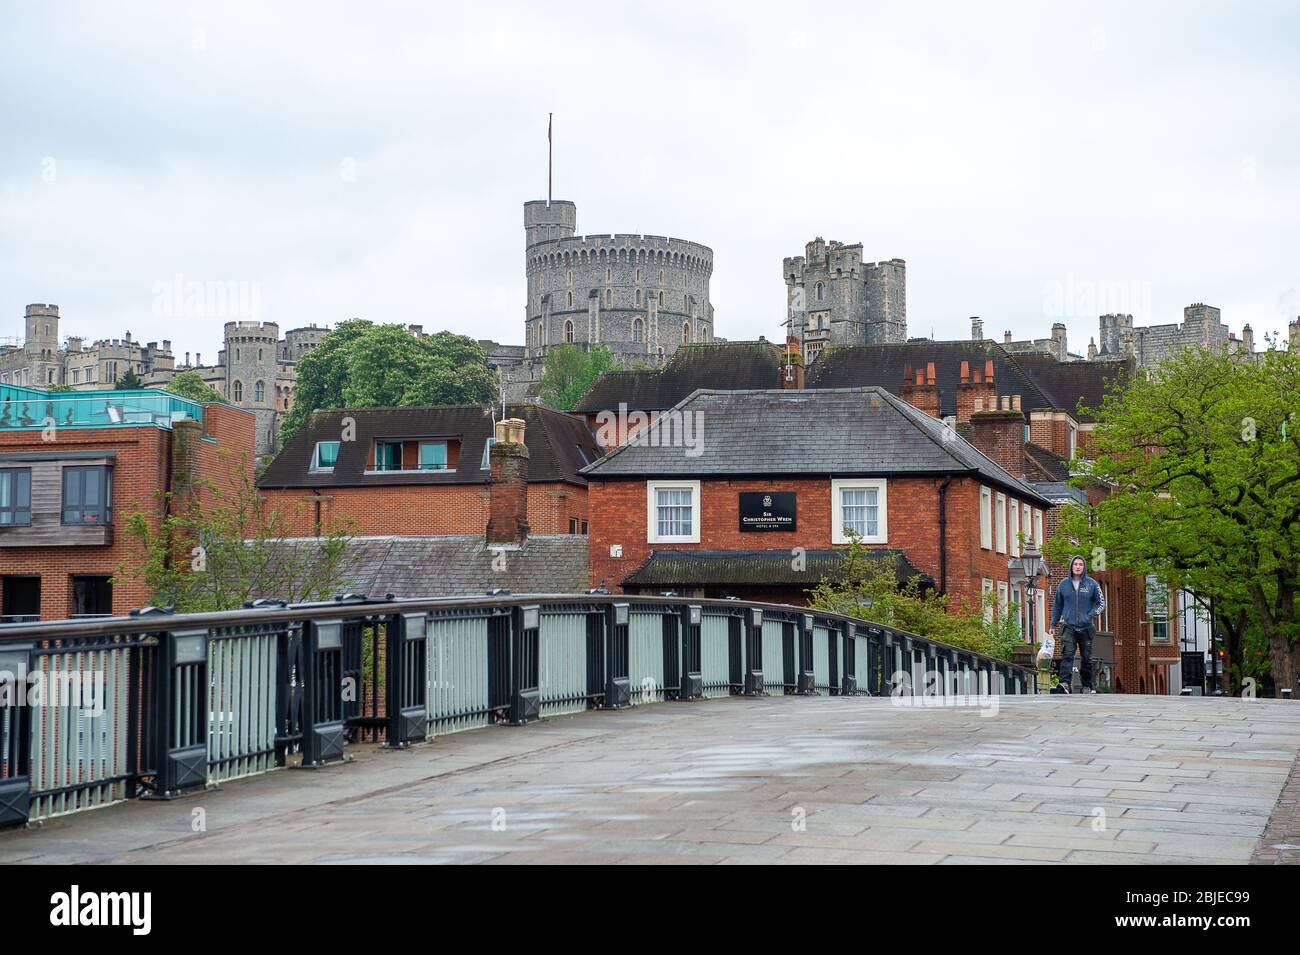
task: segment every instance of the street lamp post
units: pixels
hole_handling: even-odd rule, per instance
[[[1008,572],[1009,584],[1015,591],[1024,586],[1027,611],[1029,643],[1032,648],[1035,644],[1035,630],[1037,579],[1049,575],[1049,569],[1036,543],[1025,543],[1021,549],[1021,556],[1008,559]]]

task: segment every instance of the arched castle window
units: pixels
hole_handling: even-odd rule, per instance
[[[644,322],[640,317],[634,319],[632,331],[633,337],[633,342],[639,343],[644,340]]]
[[[824,301],[824,283],[818,282],[815,288],[816,300],[820,302]]]
[[[572,287],[573,281],[573,273],[571,269],[566,272],[566,284]]]
[[[570,320],[566,320],[564,328],[564,335],[566,343],[574,343],[574,323]]]
[[[662,290],[658,292],[658,305],[663,308],[664,305],[664,294]]]
[[[635,272],[635,281],[639,284],[642,280],[642,270],[638,267]]]
[[[572,292],[567,292],[567,307],[572,308],[573,306],[573,296]]]
[[[612,289],[606,288],[604,293],[605,303],[606,307],[612,306]]]
[[[685,344],[690,342],[690,322],[688,321],[683,323],[682,330],[682,343]]]
[[[661,268],[659,271],[659,284],[663,285],[665,277],[665,271]]]
[[[242,382],[236,380],[233,385],[233,399],[235,402],[239,402],[243,400],[243,391]]]
[[[642,306],[642,292],[639,287],[635,292],[635,306]],[[639,276],[638,279],[639,282]]]
[[[254,401],[260,403],[265,401],[265,387],[264,382],[259,380],[254,384]]]
[[[258,361],[260,362],[264,360],[264,350],[260,348],[258,350]]]
[[[605,271],[605,280],[608,284],[611,280],[611,269],[607,267]]]
[[[240,361],[240,349],[236,347],[235,352],[235,357],[236,361]]]

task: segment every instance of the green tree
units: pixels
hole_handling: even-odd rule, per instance
[[[127,520],[128,535],[139,545],[138,556],[117,568],[117,580],[132,579],[143,581],[155,606],[174,606],[177,612],[212,612],[239,608],[246,601],[270,596],[292,602],[329,598],[345,587],[352,560],[348,546],[352,535],[346,526],[327,527],[319,539],[308,542],[292,539],[292,514],[279,509],[265,509],[246,467],[243,478],[233,491],[225,492],[208,479],[202,479],[187,493],[167,493],[168,514],[158,521],[137,510]]]
[[[118,378],[115,384],[115,390],[131,390],[143,388],[144,386],[142,381],[133,369],[129,368]]]
[[[1104,558],[1107,566],[1128,568],[1194,592],[1205,605],[1213,601],[1219,625],[1229,632],[1235,659],[1229,659],[1236,680],[1269,670],[1277,686],[1297,689],[1299,656],[1296,644],[1300,626],[1300,451],[1295,410],[1300,403],[1300,354],[1271,347],[1253,362],[1211,349],[1182,351],[1106,398],[1096,415],[1095,459],[1076,463],[1077,483],[1094,482],[1108,490],[1095,506],[1064,509],[1047,553],[1057,560],[1076,550]]]
[[[918,575],[900,585],[898,579],[898,557],[880,555],[863,546],[857,536],[852,536],[841,565],[835,573],[824,578],[810,593],[810,604],[818,609],[877,622],[963,649],[1001,659],[1009,659],[1012,648],[1021,643],[1016,604],[1001,609],[994,604],[974,610],[962,604],[954,604],[949,596],[923,589]]]
[[[215,402],[228,403],[227,399],[218,391],[205,382],[199,372],[192,370],[186,370],[176,374],[163,390],[189,399],[203,403]]]
[[[556,409],[570,410],[600,373],[619,370],[620,366],[616,363],[610,350],[604,345],[593,345],[588,352],[575,345],[566,344],[550,348],[544,361],[543,374],[539,387],[539,396],[544,403]]]
[[[488,366],[485,351],[474,339],[444,331],[418,338],[399,325],[377,325],[369,321],[354,319],[341,323],[297,362],[293,405],[281,424],[281,441],[287,442],[313,411],[323,409],[446,404],[491,404],[498,398],[496,373]]]
[[[70,385],[66,384],[54,384],[48,386],[46,390],[52,393],[66,393],[73,392],[74,388]]]

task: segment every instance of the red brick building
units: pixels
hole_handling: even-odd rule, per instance
[[[207,497],[201,477],[229,493],[253,476],[256,421],[252,413],[223,404],[200,404],[162,391],[145,390],[55,394],[0,385],[0,612],[5,620],[123,613],[148,603],[148,596],[139,580],[114,577],[142,557],[140,545],[127,534],[127,522],[138,511],[155,527],[186,493]]]
[[[941,590],[977,607],[986,593],[1009,599],[1007,560],[1019,547],[1018,531],[1034,539],[1051,503],[972,445],[955,430],[881,388],[827,390],[815,395],[801,390],[723,391],[701,390],[663,414],[651,427],[585,470],[593,519],[589,549],[590,583],[628,592],[671,590],[703,596],[759,597],[801,604],[853,529],[867,546],[898,561],[901,577],[912,567]]]
[[[709,349],[681,348],[666,370],[602,375],[575,408],[594,422],[623,406],[652,420],[698,388],[805,388],[810,393],[876,385],[932,416],[946,421],[1010,473],[1057,506],[1044,511],[1043,538],[1055,535],[1059,507],[1081,505],[1102,490],[1072,487],[1068,463],[1081,448],[1085,457],[1094,423],[1090,411],[1134,372],[1131,360],[1061,361],[1047,354],[1016,353],[989,339],[941,342],[920,340],[895,344],[828,348],[807,369],[787,367],[782,351],[771,343],[710,343]],[[1095,573],[1108,601],[1094,649],[1102,670],[1100,683],[1122,692],[1171,692],[1176,685],[1183,595],[1175,593],[1161,599],[1159,585],[1118,568]],[[700,561],[674,557],[672,570],[661,556],[655,568],[632,574],[630,584],[648,589],[660,582],[702,573]],[[1054,566],[1046,588],[1037,595],[1033,620],[1024,608],[1022,626],[1040,636],[1047,617],[1047,602],[1064,569]],[[618,567],[593,549],[593,578],[614,580]],[[730,562],[752,577],[759,573],[752,559],[741,560],[731,550]],[[810,409],[803,427],[815,427],[820,415]],[[593,514],[604,521],[604,509],[593,497]],[[808,552],[809,562],[834,561]],[[990,577],[995,593],[1002,577]]]
[[[491,514],[491,450],[494,440],[494,409],[477,406],[438,406],[316,411],[295,435],[257,481],[266,508],[277,509],[287,518],[294,536],[313,537],[345,525],[358,536],[414,536],[485,535]],[[527,531],[534,535],[585,534],[588,520],[587,481],[579,470],[601,454],[583,419],[535,405],[508,407],[506,417],[523,421],[523,439],[528,451],[526,476],[519,486],[525,500]]]

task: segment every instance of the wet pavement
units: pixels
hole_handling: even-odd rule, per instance
[[[0,834],[0,862],[220,863],[778,863],[869,862],[924,864],[979,862],[1146,864],[1290,861],[1287,847],[1300,842],[1291,801],[1278,800],[1300,751],[1300,702],[1100,695],[1003,698],[994,715],[975,708],[902,707],[869,698],[738,699],[662,704],[557,718],[522,728],[494,727],[446,736],[401,752],[359,747],[353,762],[316,771],[286,770],[223,784],[222,788],[166,803],[136,801],[47,821],[43,827]]]

